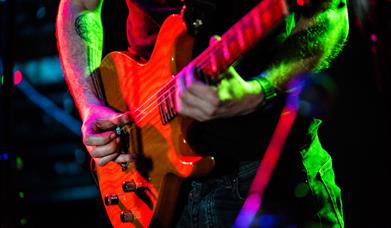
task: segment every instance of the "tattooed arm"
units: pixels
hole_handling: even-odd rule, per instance
[[[103,41],[103,33],[102,24],[100,18],[100,10],[101,4],[99,0],[93,1],[86,1],[80,0],[78,1],[64,0],[60,3],[57,19],[57,31],[58,47],[66,80],[83,120],[85,118],[91,105],[100,105],[101,103],[97,98],[92,89],[93,87],[90,77],[91,73],[100,65]],[[89,6],[85,2],[90,2]],[[93,5],[91,2],[95,2]]]
[[[82,130],[84,143],[91,155],[99,165],[103,165],[112,160],[119,162],[124,162],[130,159],[129,155],[119,155],[119,138],[114,134],[113,129],[117,124],[123,124],[130,121],[128,116],[117,113],[110,109],[104,106],[104,103],[96,95],[92,81],[91,76],[95,70],[99,67],[102,55],[103,37],[103,31],[100,12],[104,0],[61,0],[56,23],[56,32],[58,44],[58,48],[60,55],[66,81],[82,119],[83,123]]]
[[[325,0],[319,1],[320,5],[306,14],[301,15],[297,23],[291,15],[287,20],[287,32],[281,36],[283,42],[276,52],[276,56],[272,61],[272,63],[262,75],[268,80],[268,88],[276,88],[277,91],[282,91],[286,89],[287,84],[294,76],[311,71],[319,71],[327,67],[330,61],[334,59],[339,53],[347,38],[348,32],[348,22],[347,5],[346,0]],[[185,80],[191,81],[194,76],[184,77],[184,81],[178,83],[178,88],[189,88],[185,89],[177,89],[177,101],[176,106],[177,110],[180,114],[189,116],[200,121],[204,121],[216,118],[222,118],[245,114],[254,111],[265,98],[265,90],[266,86],[260,86],[257,80],[244,81],[236,71],[232,67],[225,73],[231,75],[223,80],[218,88],[209,87],[195,81],[191,83]]]

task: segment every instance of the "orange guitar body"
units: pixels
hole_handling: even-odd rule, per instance
[[[163,124],[159,102],[159,92],[191,59],[192,54],[193,40],[186,32],[186,26],[179,15],[171,15],[163,24],[157,39],[155,47],[150,59],[147,63],[139,63],[123,52],[112,52],[105,57],[100,67],[100,91],[108,105],[121,112],[129,112],[135,122],[134,126],[128,128],[130,142],[129,152],[137,156],[135,162],[130,164],[125,169],[119,164],[112,162],[102,167],[97,167],[97,172],[101,196],[111,223],[115,227],[146,227],[150,226],[167,227],[171,225],[177,204],[183,178],[194,176],[202,176],[211,172],[214,167],[214,157],[202,157],[197,155],[186,142],[186,130],[191,120],[178,115],[167,123]],[[134,183],[137,189],[126,193],[123,188],[123,182]],[[110,198],[109,203],[107,197],[114,196],[115,200]],[[124,221],[121,220],[121,213]]]
[[[135,162],[127,164],[119,164],[112,162],[102,167],[97,167],[97,172],[102,199],[113,227],[172,227],[180,193],[183,179],[189,177],[204,176],[210,173],[214,168],[214,157],[200,156],[186,142],[187,130],[192,120],[176,114],[175,109],[175,78],[183,77],[185,73],[180,70],[190,62],[208,76],[208,80],[216,80],[221,78],[223,72],[236,61],[274,28],[289,14],[289,7],[285,0],[263,0],[225,33],[221,37],[219,41],[214,43],[198,56],[192,60],[193,39],[187,34],[185,23],[179,15],[169,16],[164,22],[157,37],[154,50],[149,61],[145,63],[140,63],[131,58],[124,52],[112,52],[104,58],[99,69],[99,77],[94,80],[98,95],[110,106],[120,112],[129,112],[134,122],[131,126],[126,127],[124,139],[129,139],[130,144],[123,147],[135,157]]]

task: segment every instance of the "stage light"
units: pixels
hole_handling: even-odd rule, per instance
[[[377,43],[378,42],[378,38],[377,34],[374,34],[374,33],[370,35],[371,40],[373,43]]]
[[[23,79],[23,76],[20,70],[16,70],[14,73],[14,85],[19,85]]]
[[[27,219],[25,218],[21,218],[20,221],[21,226],[22,225],[26,225],[27,223]]]
[[[17,157],[16,158],[16,166],[17,170],[22,170],[24,166],[24,163],[21,157],[19,156]]]
[[[304,6],[305,2],[305,0],[297,0],[296,3],[300,6]]]
[[[0,154],[0,160],[8,160],[8,158],[9,158],[7,153],[2,153],[4,154]]]
[[[24,199],[25,195],[24,196],[24,192],[19,192],[19,197],[22,199]]]

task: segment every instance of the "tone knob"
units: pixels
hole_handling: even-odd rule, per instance
[[[133,180],[129,181],[124,181],[122,187],[123,191],[126,192],[133,192],[137,190],[137,189],[142,187],[142,183],[137,183]]]
[[[112,195],[106,194],[105,197],[105,204],[106,206],[113,205],[118,205],[119,203],[119,198],[117,194],[110,194]]]
[[[121,211],[120,216],[121,222],[124,223],[130,223],[134,221],[134,215],[129,211]]]

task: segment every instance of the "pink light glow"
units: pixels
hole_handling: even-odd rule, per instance
[[[22,82],[23,78],[23,76],[21,72],[22,71],[16,70],[14,73],[14,85],[18,85]]]
[[[370,38],[373,43],[377,43],[378,41],[378,36],[375,34],[371,34]]]
[[[305,1],[303,0],[298,0],[296,1],[299,6],[304,6]]]
[[[262,204],[262,197],[279,158],[284,144],[290,132],[292,126],[296,118],[299,105],[299,95],[301,91],[301,84],[299,80],[294,80],[289,87],[294,88],[300,88],[295,90],[288,97],[286,104],[281,114],[275,130],[273,134],[270,142],[262,159],[249,191],[249,195],[246,199],[243,206],[236,219],[234,227],[246,228],[250,226]]]
[[[297,114],[297,107],[292,108],[288,106],[286,106],[281,114],[280,119],[273,135],[270,143],[268,147],[262,160],[252,184],[249,191],[249,196],[246,200],[235,222],[235,227],[249,227],[261,205],[262,200],[261,198],[266,188],[270,178],[273,172],[280,155],[283,146],[289,133]]]

